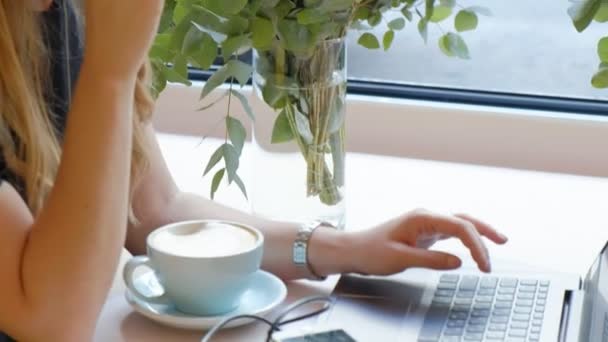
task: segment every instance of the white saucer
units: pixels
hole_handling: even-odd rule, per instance
[[[272,274],[259,270],[255,275],[250,289],[243,295],[241,305],[234,311],[223,315],[213,316],[197,316],[184,313],[176,310],[173,305],[159,304],[152,304],[138,299],[127,289],[125,295],[127,301],[133,308],[137,312],[152,320],[162,324],[182,329],[205,330],[209,329],[226,317],[243,314],[251,314],[263,317],[283,302],[287,294],[287,288],[281,280]],[[156,281],[153,271],[149,271],[142,274],[134,280],[135,286],[143,292],[154,293]],[[240,319],[226,324],[226,328],[234,327],[254,322],[249,319]]]

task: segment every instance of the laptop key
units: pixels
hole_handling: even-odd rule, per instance
[[[520,284],[523,285],[531,285],[535,286],[539,283],[538,282],[537,280],[532,280],[524,279],[520,281]]]
[[[440,283],[437,285],[437,289],[440,290],[456,290],[457,286],[457,284],[453,283]]]
[[[492,313],[493,316],[510,316],[511,312],[510,308],[496,308],[498,309],[494,309]]]
[[[534,286],[521,286],[519,289],[520,292],[528,292],[532,293],[536,292],[536,287]]]
[[[527,329],[511,329],[508,334],[509,337],[520,337],[525,338],[527,335]]]
[[[438,290],[436,291],[435,292],[435,297],[453,297],[455,293],[455,291],[453,290]]]
[[[516,301],[515,305],[521,307],[532,307],[534,304],[534,302],[530,300],[520,300]]]
[[[478,302],[473,305],[473,309],[476,310],[476,309],[483,310],[490,310],[492,306],[490,303],[483,303]]]
[[[505,333],[500,331],[488,331],[486,334],[486,339],[491,340],[503,340],[505,337]]]
[[[449,314],[449,319],[452,320],[466,320],[468,317],[468,313],[464,312],[453,312]]]
[[[477,292],[478,295],[481,296],[494,296],[495,292],[495,289],[479,289]]]
[[[459,290],[456,295],[457,298],[472,298],[475,296],[475,292],[471,290]]]
[[[500,287],[507,288],[513,288],[517,287],[518,281],[516,278],[503,278],[500,282]]]
[[[461,290],[476,291],[479,280],[479,277],[477,276],[463,276],[460,283],[459,288]]]
[[[466,327],[466,332],[469,333],[482,333],[485,331],[485,327],[480,325],[470,325]]]
[[[483,339],[483,333],[467,333],[464,337],[464,341],[482,341]]]
[[[503,294],[496,296],[496,300],[499,301],[513,301],[514,299],[514,295],[510,294]]]
[[[543,281],[540,281],[540,286],[543,287],[549,287],[550,283],[550,281],[546,281],[547,280]]]
[[[543,313],[545,310],[545,306],[543,305],[538,305],[536,306],[534,311],[538,313]]]
[[[498,331],[505,332],[507,329],[507,324],[490,324],[488,328],[488,331]]]
[[[529,325],[529,323],[527,322],[516,321],[512,322],[511,325],[510,325],[512,329],[528,329]]]
[[[507,316],[495,316],[491,318],[491,323],[500,323],[505,324],[509,322],[509,317]]]
[[[468,324],[471,325],[480,325],[484,326],[487,324],[488,318],[486,317],[471,317],[469,320]]]
[[[440,276],[440,282],[447,283],[457,283],[460,277],[458,274],[444,274]]]
[[[535,297],[534,293],[530,293],[522,292],[523,293],[519,293],[517,296],[518,299],[534,299]]]
[[[495,289],[497,286],[498,282],[498,278],[492,277],[483,277],[480,283],[480,289]]]
[[[531,318],[529,314],[514,314],[512,318],[513,321],[528,322]]]
[[[496,302],[494,306],[495,308],[500,309],[506,309],[506,308],[510,309],[512,307],[513,303],[511,302],[501,301],[503,302]]]
[[[533,316],[534,319],[540,319],[542,320],[544,315],[543,313],[535,313]]]
[[[446,330],[445,328],[444,335],[447,336],[462,336],[464,332],[464,329],[462,328],[447,328]]]
[[[536,333],[532,333],[531,335],[530,333],[529,339],[530,341],[534,341],[535,342],[540,340],[540,334]]]
[[[503,287],[498,289],[498,294],[515,294],[516,290],[516,287],[510,288]]]
[[[531,333],[540,333],[541,329],[541,327],[537,326],[533,326],[531,329]]]
[[[466,323],[466,320],[462,319],[463,320],[449,320],[447,324],[447,327],[450,328],[461,328],[465,327]]]
[[[485,296],[479,295],[474,299],[478,302],[485,303],[492,303],[494,299],[492,296]]]
[[[471,317],[489,317],[490,315],[490,310],[475,310],[471,312]]]
[[[466,304],[456,304],[451,308],[452,312],[464,312],[468,313],[470,311],[471,307],[470,305]]]
[[[441,342],[461,342],[460,336],[444,336],[441,340]]]
[[[542,320],[539,320],[535,319],[532,321],[532,325],[534,326],[541,327],[542,325]]]
[[[473,299],[471,298],[456,298],[454,301],[455,304],[460,305],[472,305],[473,301]]]
[[[517,307],[514,309],[514,313],[519,314],[531,314],[532,312],[532,308],[530,307]]]
[[[434,342],[440,339],[443,326],[448,317],[449,311],[449,307],[431,305],[428,310],[426,314],[424,322],[419,335],[419,342]]]

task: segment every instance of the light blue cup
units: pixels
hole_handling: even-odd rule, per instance
[[[136,256],[129,260],[123,270],[123,277],[126,285],[134,296],[148,303],[173,304],[179,311],[199,316],[209,316],[225,314],[238,308],[242,296],[249,287],[255,273],[260,269],[263,253],[264,237],[260,231],[252,227],[231,222],[199,220],[175,223],[160,228],[151,233],[147,239],[147,256]],[[166,230],[170,230],[176,234],[203,226],[217,223],[230,225],[247,230],[256,237],[255,246],[231,255],[223,256],[192,257],[172,254],[160,250],[154,243],[156,235]],[[135,271],[141,267],[147,267],[154,270],[156,277],[164,290],[161,296],[149,296],[139,291],[134,285]]]

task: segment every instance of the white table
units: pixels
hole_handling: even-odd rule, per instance
[[[501,263],[515,262],[545,269],[580,274],[584,273],[608,238],[608,179],[458,164],[367,155],[352,153],[347,156],[347,197],[348,229],[360,229],[380,222],[390,217],[418,207],[447,213],[466,212],[490,222],[510,237],[510,242],[504,247],[489,245],[495,268],[500,268]],[[95,341],[178,341],[199,341],[203,333],[171,329],[152,322],[133,312],[124,299],[124,288],[118,279],[109,296],[98,325]],[[159,135],[161,146],[173,175],[181,189],[207,195],[210,179],[200,179],[201,171],[218,141],[207,141],[198,147],[200,138],[169,135]],[[331,277],[328,281],[321,283],[302,281],[289,283],[289,302],[308,294],[329,294],[338,277]],[[223,331],[220,341],[253,341],[255,336],[263,336],[265,329],[260,325],[250,325],[245,327]],[[218,194],[218,200],[239,208],[247,208],[246,204],[235,188]],[[456,240],[440,243],[438,248],[462,254],[466,251]],[[368,174],[383,174],[373,183],[369,182]],[[246,175],[247,162],[241,167]]]

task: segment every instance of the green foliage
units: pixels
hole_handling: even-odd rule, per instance
[[[594,21],[602,23],[608,22],[608,0],[570,0],[573,2],[572,6],[567,10],[572,20],[574,26],[578,32],[582,32]],[[597,44],[597,51],[600,61],[600,65],[598,69],[591,79],[591,86],[601,89],[608,88],[608,37],[602,37]]]
[[[269,52],[279,58],[292,58],[303,61],[314,61],[319,47],[323,42],[343,37],[350,31],[358,36],[358,43],[366,48],[389,50],[397,41],[397,33],[410,27],[417,29],[424,40],[428,40],[430,30],[436,29],[442,31],[447,19],[454,17],[454,32],[474,30],[478,24],[477,14],[490,14],[481,7],[466,7],[456,14],[457,0],[218,0],[166,0],[158,34],[149,54],[154,71],[153,90],[156,95],[164,90],[167,82],[176,82],[188,85],[188,65],[208,70],[219,56],[224,60],[223,66],[214,71],[203,87],[200,98],[207,103],[199,108],[204,111],[228,97],[229,107],[226,116],[226,142],[215,151],[204,170],[206,176],[223,160],[225,166],[214,174],[211,195],[212,197],[226,175],[230,183],[235,182],[246,197],[246,189],[238,175],[238,162],[246,137],[245,127],[239,119],[231,115],[231,108],[237,102],[250,119],[254,121],[255,115],[247,99],[238,89],[246,84],[253,72],[253,67],[238,60],[238,56],[253,48],[260,52]],[[306,101],[297,101],[303,94],[287,92],[286,87],[298,86],[301,79],[285,76],[286,70],[277,69],[275,60],[264,69],[259,64],[257,71],[268,81],[262,91],[264,101],[280,113],[276,119],[271,139],[274,144],[295,140],[306,143],[314,138],[311,129],[312,123],[306,115],[308,105]],[[463,38],[455,33],[449,33],[439,38],[439,47],[447,56],[467,59],[469,53]],[[213,101],[207,101],[207,96],[226,83],[230,82],[230,89]],[[335,136],[343,124],[344,116],[339,115],[327,123]],[[384,34],[378,38],[369,30],[380,26]],[[332,144],[337,149],[341,140],[332,135]],[[343,105],[339,103],[331,110],[341,114]],[[323,75],[328,70],[317,70],[314,74]]]

